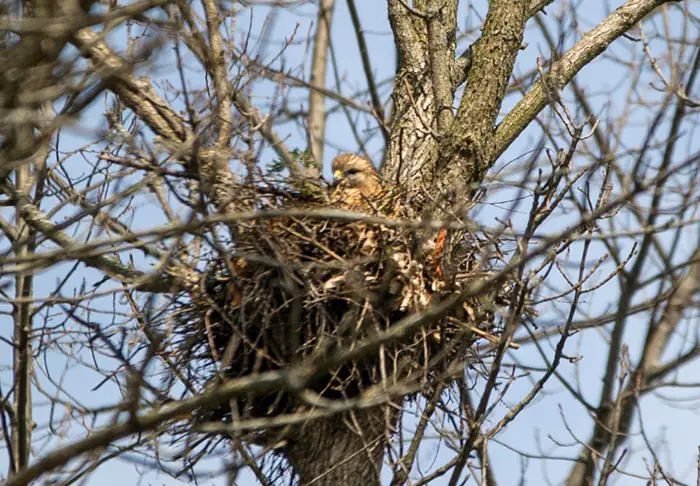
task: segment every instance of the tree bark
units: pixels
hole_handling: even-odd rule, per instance
[[[454,31],[456,23],[456,2],[452,0],[447,2],[439,1],[441,15],[432,19],[432,27],[429,31],[426,19],[418,16],[398,0],[389,0],[388,12],[398,52],[398,64],[393,95],[393,109],[389,141],[385,160],[382,169],[382,175],[388,183],[401,186],[408,194],[416,194],[431,177],[437,158],[437,136],[436,95],[446,99],[444,82],[435,88],[434,79],[454,63]],[[448,51],[431,56],[435,69],[432,70],[429,37],[441,40],[442,46]],[[414,2],[415,9],[425,11],[432,2]],[[455,91],[449,87],[453,96]]]
[[[525,0],[494,0],[490,3],[483,29],[483,34],[474,48],[472,64],[467,80],[467,84],[454,122],[450,130],[441,140],[437,172],[437,190],[444,194],[447,190],[461,196],[468,192],[469,184],[480,184],[490,165],[487,150],[495,129],[495,124],[518,53],[522,43],[529,2]]]
[[[389,434],[386,426],[395,421],[395,413],[387,420],[386,407],[375,407],[345,414],[336,415],[321,419],[310,421],[300,426],[291,434],[285,453],[290,463],[300,478],[300,485],[312,484],[316,486],[379,486],[383,455]]]

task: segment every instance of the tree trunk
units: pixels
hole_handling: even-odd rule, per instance
[[[385,447],[389,436],[388,425],[393,426],[396,419],[396,413],[387,418],[387,407],[377,407],[369,409],[364,409],[307,422],[294,430],[285,451],[287,458],[299,476],[301,486],[312,483],[316,486],[380,486],[380,474]]]
[[[435,109],[435,99],[430,74],[428,51],[427,31],[423,21],[410,18],[401,2],[389,1],[389,16],[398,51],[398,63],[393,94],[393,107],[389,140],[382,168],[382,175],[387,183],[399,186],[410,194],[416,193],[420,188],[426,171],[430,172],[435,164],[437,141],[433,134],[436,128],[434,113]]]

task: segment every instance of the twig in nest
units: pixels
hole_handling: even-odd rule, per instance
[[[219,357],[214,341],[214,337],[212,332],[212,328],[210,320],[211,315],[214,311],[214,309],[208,309],[204,316],[204,321],[207,334],[208,343],[212,354],[213,361],[216,363],[220,363]]]
[[[454,317],[448,316],[447,320],[462,327],[464,327],[486,339],[493,344],[497,344],[500,342],[500,338],[477,327],[465,322],[460,321]],[[510,342],[507,346],[512,349],[519,349],[520,345],[516,343]]]

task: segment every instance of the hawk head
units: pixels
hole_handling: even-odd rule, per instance
[[[377,194],[381,189],[378,173],[370,160],[357,154],[346,153],[337,156],[332,163],[332,169],[334,177],[338,184],[343,187],[358,190],[362,196],[368,197]]]

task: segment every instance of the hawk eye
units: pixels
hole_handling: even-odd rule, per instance
[[[356,174],[360,172],[360,170],[355,168],[350,168],[352,169],[348,169],[344,172],[345,174],[346,175],[352,175]]]

